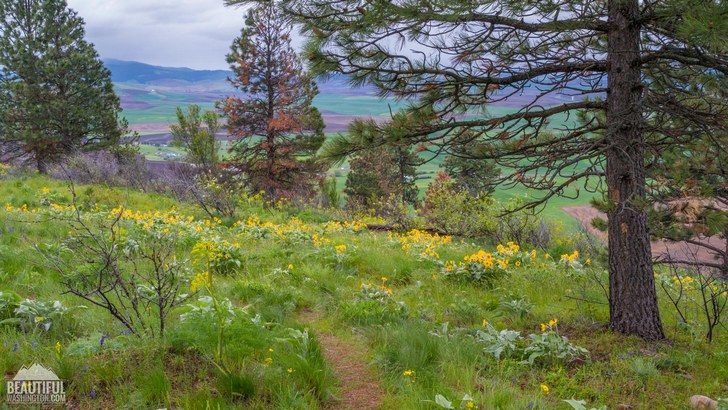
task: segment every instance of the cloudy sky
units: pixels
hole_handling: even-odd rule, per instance
[[[225,57],[233,40],[239,33],[242,26],[244,10],[239,8],[223,7],[223,0],[67,0],[69,7],[77,11],[86,22],[87,40],[95,44],[97,50],[102,58],[112,58],[137,61],[157,65],[203,69],[228,69]]]

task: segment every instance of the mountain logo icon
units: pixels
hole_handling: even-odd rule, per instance
[[[15,381],[58,381],[60,380],[56,374],[52,371],[36,363],[35,363],[29,367],[22,366],[13,379]]]

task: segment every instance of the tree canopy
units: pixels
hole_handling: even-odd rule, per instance
[[[203,114],[199,105],[194,104],[187,106],[187,114],[178,106],[176,112],[178,123],[170,126],[173,144],[184,148],[187,152],[187,160],[205,169],[210,169],[215,166],[218,161],[218,152],[220,148],[220,142],[216,139],[216,135],[220,128],[218,121],[218,114],[213,111],[205,111]]]
[[[244,174],[250,188],[255,191],[264,191],[272,198],[304,196],[309,194],[321,176],[322,166],[313,156],[322,144],[324,123],[318,110],[312,106],[313,97],[318,93],[316,84],[306,72],[291,45],[290,26],[278,9],[269,3],[250,10],[240,36],[233,43],[228,59],[234,74],[230,81],[243,95],[229,97],[219,104],[227,121],[227,129],[234,140],[231,149],[233,156],[231,163]]]
[[[24,1],[0,0],[0,156],[6,160],[18,159],[35,162],[39,171],[45,172],[47,165],[80,148],[96,148],[113,146],[120,142],[126,130],[125,122],[118,119],[121,109],[119,100],[114,92],[109,72],[99,58],[93,46],[85,40],[84,21],[62,0],[32,0]]]
[[[416,165],[422,161],[417,157],[408,146],[398,146],[385,145],[375,148],[362,150],[353,155],[350,162],[350,171],[347,176],[344,190],[350,206],[370,208],[385,200],[396,200],[403,204],[416,205],[419,191],[416,186]],[[379,136],[369,134],[373,132],[377,133],[381,131],[374,120],[363,120],[359,119],[352,122],[349,127],[349,132],[352,138],[365,139],[376,138]]]

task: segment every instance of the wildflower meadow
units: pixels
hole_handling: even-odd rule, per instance
[[[67,401],[77,408],[327,408],[345,402],[352,380],[365,375],[341,373],[342,360],[356,361],[379,386],[373,404],[382,408],[526,409],[531,408],[615,408],[627,402],[633,408],[681,408],[691,394],[726,395],[728,374],[725,332],[717,327],[712,343],[706,343],[696,302],[708,291],[718,301],[727,295],[724,285],[699,286],[701,279],[664,270],[655,275],[666,292],[659,296],[672,342],[655,345],[611,333],[604,325],[608,317],[603,253],[582,254],[571,235],[556,240],[548,249],[515,243],[482,243],[419,229],[383,232],[369,230],[367,219],[347,220],[319,211],[249,202],[234,220],[208,219],[198,207],[159,195],[99,186],[74,186],[35,175],[0,181],[3,203],[0,220],[0,363],[6,375],[24,364],[37,362],[53,368],[66,383]]]

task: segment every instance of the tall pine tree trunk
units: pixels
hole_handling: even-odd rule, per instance
[[[34,153],[36,162],[36,166],[38,173],[45,175],[48,173],[48,169],[46,160],[44,154],[44,152],[40,149],[36,149]]]
[[[657,302],[645,206],[646,174],[644,162],[645,144],[643,120],[640,105],[643,90],[640,76],[639,19],[638,0],[609,0],[608,71],[608,105],[607,112],[609,147],[607,155],[606,178],[610,203],[608,215],[609,240],[610,328],[619,333],[640,335],[644,339],[655,340],[664,338]]]

